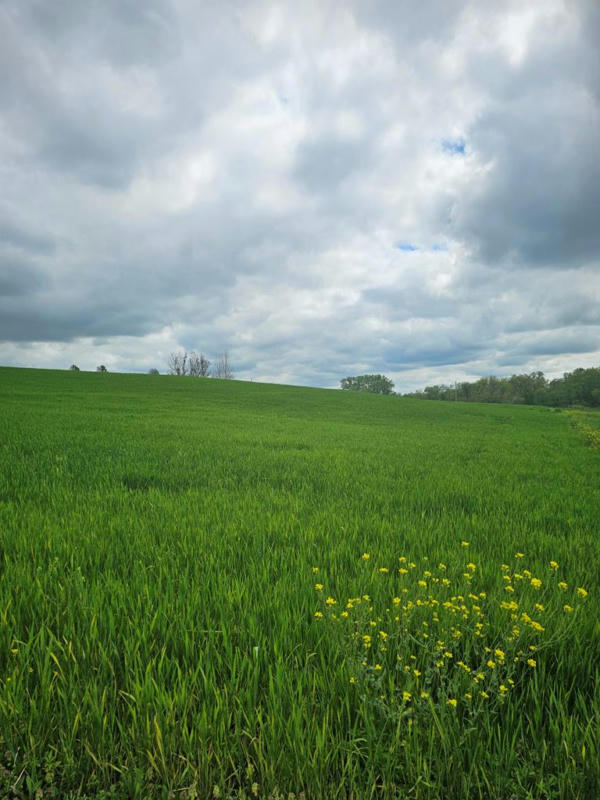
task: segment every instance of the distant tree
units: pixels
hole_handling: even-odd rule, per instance
[[[80,370],[78,366],[74,364],[72,364],[69,368],[70,371],[79,372]]]
[[[227,379],[233,379],[233,372],[229,360],[227,351],[226,351],[220,355],[213,367],[212,374],[214,378]]]
[[[170,375],[182,375],[184,376],[188,374],[188,367],[187,362],[188,356],[187,352],[173,352],[169,355],[167,363]]]
[[[169,374],[173,375],[199,377],[210,377],[210,363],[203,353],[198,354],[194,352],[180,351],[169,354],[167,365],[168,365]]]
[[[188,363],[188,374],[195,377],[210,377],[210,362],[201,352],[199,355],[194,352],[189,354]]]
[[[150,368],[148,372],[149,375],[158,375],[160,374],[158,369],[154,368]]]
[[[389,378],[384,375],[378,374],[369,374],[343,378],[340,382],[342,390],[359,391],[379,394],[392,395],[394,384]]]
[[[98,365],[96,369],[97,372],[105,373],[108,372],[108,371],[105,365]]]
[[[509,402],[530,404],[543,403],[548,385],[543,373],[538,371],[527,374],[513,375],[508,379],[509,395]]]

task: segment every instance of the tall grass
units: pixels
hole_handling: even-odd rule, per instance
[[[193,379],[1,369],[0,388],[0,797],[137,797],[474,798],[594,798],[600,794],[599,690],[598,453],[564,413],[533,407],[444,404],[307,389]],[[523,611],[545,629],[538,632],[520,618]],[[485,648],[504,652],[501,665]]]

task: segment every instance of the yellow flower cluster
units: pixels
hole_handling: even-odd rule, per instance
[[[373,592],[347,598],[342,613],[336,613],[337,600],[331,594],[323,600],[324,583],[314,584],[323,605],[315,614],[315,618],[343,624],[339,635],[349,648],[360,645],[356,656],[350,655],[347,659],[352,668],[351,684],[360,684],[367,691],[371,690],[378,703],[407,705],[424,702],[456,709],[460,701],[470,710],[487,701],[504,702],[518,683],[528,679],[538,667],[539,657],[534,658],[542,636],[547,647],[560,614],[575,614],[578,601],[585,601],[589,593],[581,586],[568,595],[569,603],[557,602],[569,589],[565,580],[555,580],[559,570],[558,562],[551,560],[546,578],[538,577],[528,569],[512,570],[508,564],[501,564],[498,586],[514,596],[507,598],[494,590],[489,600],[487,591],[473,588],[481,572],[474,560],[462,564],[455,558],[434,568],[426,557],[421,569],[406,556],[400,556],[395,570],[385,564],[368,571],[368,577],[373,583]],[[518,551],[514,557],[522,565],[525,555]],[[371,557],[366,551],[359,559],[367,563]],[[396,591],[386,600],[390,585]],[[469,542],[461,541],[461,547],[469,547]]]

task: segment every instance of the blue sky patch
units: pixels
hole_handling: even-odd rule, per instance
[[[405,242],[399,242],[395,244],[395,248],[402,251],[411,252],[418,250],[417,246],[413,244]]]
[[[442,149],[447,152],[453,155],[465,155],[466,147],[466,143],[464,138],[461,137],[456,139],[442,139]]]

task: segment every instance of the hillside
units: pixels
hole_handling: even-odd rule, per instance
[[[600,786],[598,743],[598,561],[599,455],[565,413],[541,407],[448,403],[264,384],[157,376],[58,372],[1,368],[0,387],[0,750],[6,753],[0,790],[16,785],[28,796],[161,797],[164,787],[189,797],[299,795],[316,798],[390,796],[506,797],[591,797]],[[472,709],[474,690],[465,689],[457,661],[476,671],[490,659],[485,647],[513,653],[486,670],[490,699]],[[445,641],[444,678],[421,633],[430,625],[441,627],[430,639]],[[518,616],[524,610],[544,622],[540,635]],[[447,628],[433,601],[456,606]],[[520,603],[515,620],[504,614],[502,603]],[[482,627],[457,630],[482,614]],[[362,649],[371,633],[378,641]]]

